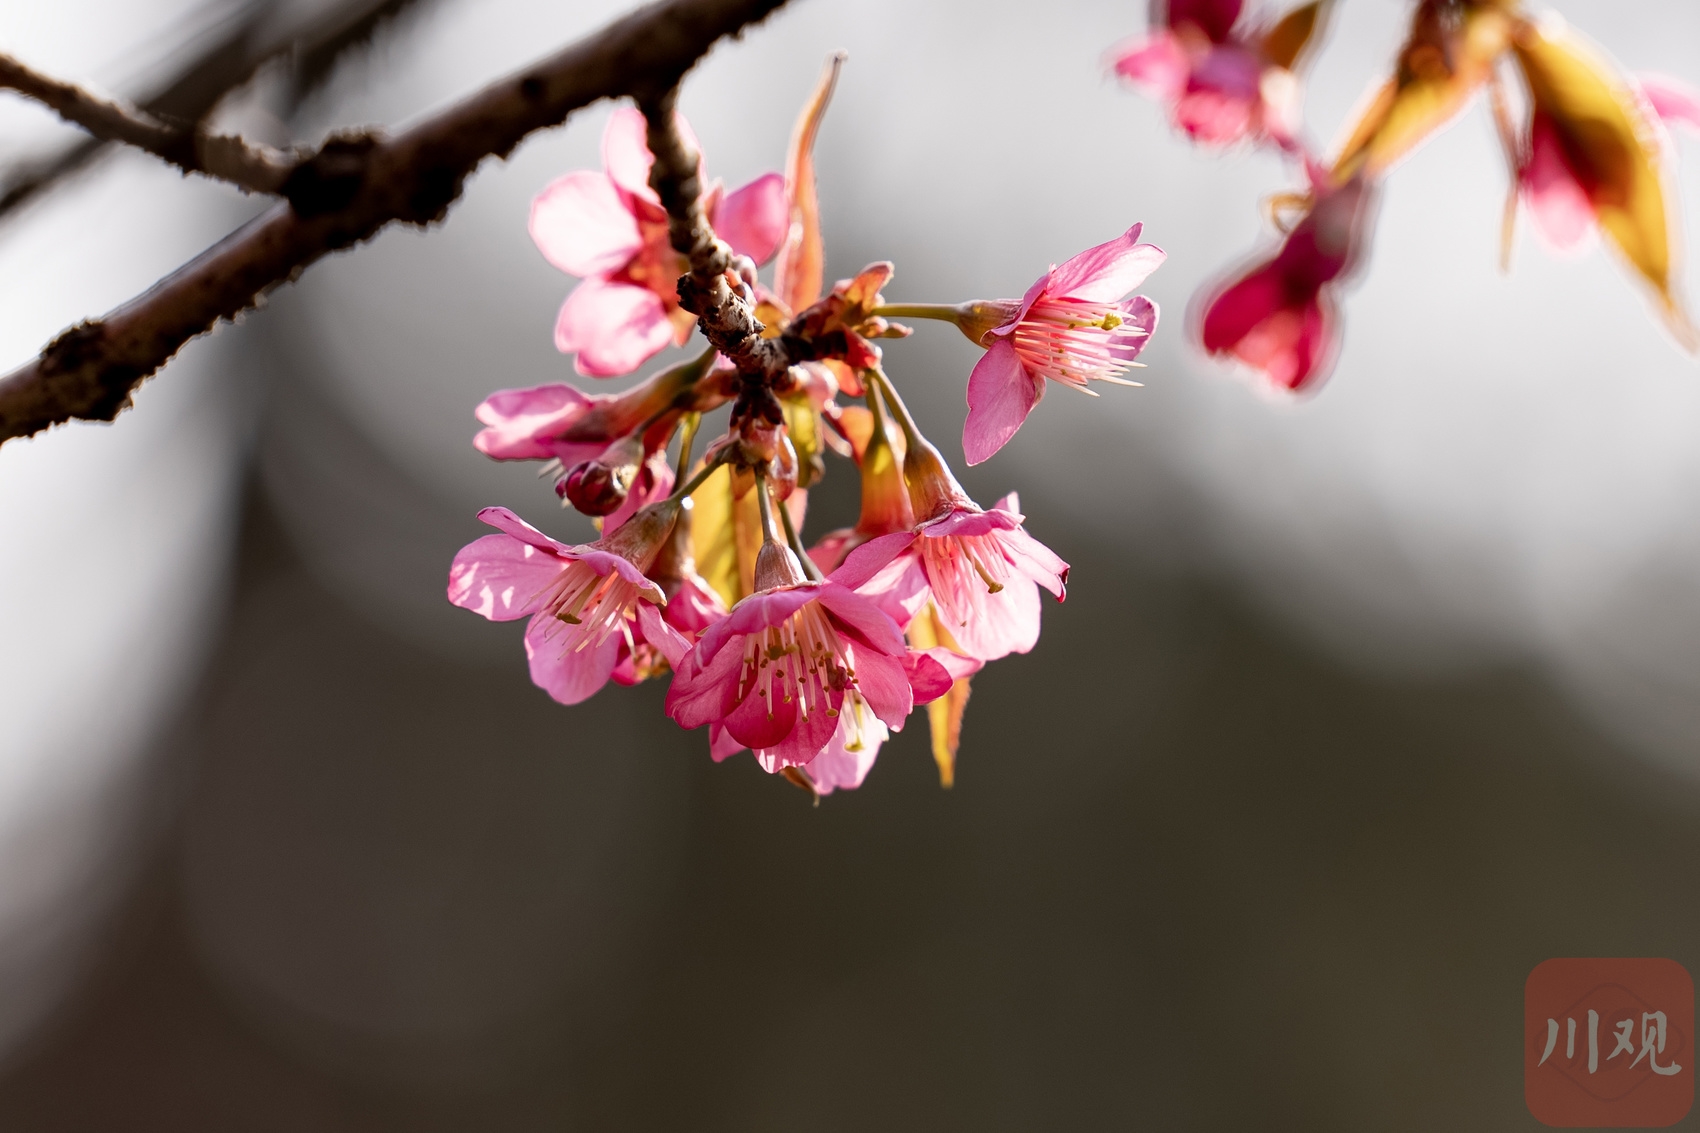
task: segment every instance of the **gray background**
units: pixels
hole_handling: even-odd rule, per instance
[[[1257,202],[1288,179],[1270,157],[1199,154],[1170,133],[1159,110],[1104,78],[1101,51],[1145,22],[1132,3],[798,3],[693,73],[683,101],[715,173],[735,185],[780,163],[791,118],[829,49],[852,53],[819,150],[830,276],[894,258],[894,300],[1016,295],[1046,266],[1139,220],[1172,257],[1144,289],[1165,308],[1142,388],[1088,401],[1054,390],[1006,453],[963,477],[982,501],[1018,487],[1033,531],[1075,565],[1068,604],[1047,604],[1040,648],[976,677],[957,788],[938,791],[920,722],[888,747],[864,788],[819,807],[741,759],[719,766],[660,714],[661,689],[614,690],[567,710],[529,686],[517,635],[443,603],[445,566],[485,503],[506,503],[564,537],[585,535],[528,469],[491,466],[470,449],[471,408],[487,390],[567,376],[548,331],[569,282],[538,257],[523,229],[526,201],[558,172],[595,164],[603,106],[482,171],[439,232],[396,231],[319,266],[242,325],[191,346],[114,427],[74,426],[0,452],[0,1125],[8,1129],[1057,1128],[1533,1129],[1520,1097],[1521,984],[1551,955],[1667,955],[1696,968],[1700,656],[1700,379],[1603,251],[1556,260],[1524,232],[1509,279],[1494,268],[1504,169],[1480,107],[1402,168],[1383,199],[1375,259],[1350,295],[1340,368],[1318,397],[1279,402],[1192,352],[1182,324],[1193,289],[1267,242]],[[253,201],[120,156],[0,228],[0,343],[10,364],[71,322],[119,302],[250,214]],[[227,111],[234,125],[277,142],[366,121],[399,125],[607,19],[619,5],[442,0],[400,20],[286,124],[262,81]],[[138,88],[217,14],[188,4],[79,1],[0,15],[0,44],[42,66],[123,92]],[[1312,133],[1328,141],[1398,43],[1403,4],[1347,0],[1310,89]],[[1627,65],[1700,78],[1700,9],[1653,2],[1558,6]],[[955,455],[970,346],[927,325],[887,357],[930,432]],[[7,154],[36,152],[66,135],[31,107],[0,103]],[[834,527],[855,505],[841,465],[817,499],[811,530]]]

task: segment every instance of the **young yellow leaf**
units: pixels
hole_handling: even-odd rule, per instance
[[[839,51],[828,58],[816,89],[802,111],[791,138],[785,172],[786,194],[791,206],[791,227],[778,253],[775,271],[775,290],[782,301],[792,312],[800,312],[820,298],[824,280],[824,248],[820,228],[813,150],[823,116],[832,95],[840,68],[848,55]]]
[[[1595,48],[1556,20],[1522,23],[1513,44],[1537,114],[1544,115],[1558,135],[1566,163],[1576,175],[1606,239],[1655,292],[1668,325],[1686,347],[1693,350],[1696,338],[1675,289],[1676,259],[1673,244],[1676,203],[1668,188],[1657,125],[1626,78]]]
[[[1496,63],[1509,47],[1513,16],[1495,5],[1469,5],[1454,16],[1448,16],[1438,5],[1423,3],[1418,10],[1408,39],[1401,51],[1395,75],[1374,93],[1348,135],[1332,167],[1335,182],[1342,185],[1360,172],[1376,180],[1457,116],[1487,81]]]

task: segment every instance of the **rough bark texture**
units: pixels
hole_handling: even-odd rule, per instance
[[[508,154],[528,133],[562,123],[571,112],[606,97],[632,96],[645,106],[661,101],[714,42],[766,17],[785,0],[662,0],[638,10],[521,73],[502,79],[394,139],[370,132],[336,137],[296,167],[282,188],[288,203],[281,203],[118,309],[67,331],[47,346],[36,360],[0,380],[0,441],[30,435],[68,419],[110,420],[127,405],[136,386],[168,360],[184,343],[254,304],[270,288],[295,278],[308,265],[330,252],[367,239],[392,222],[426,225],[441,218],[460,193],[464,180],[486,156]]]

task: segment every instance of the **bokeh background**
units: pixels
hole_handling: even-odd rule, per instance
[[[605,104],[482,169],[440,229],[396,231],[319,265],[240,324],[190,345],[113,426],[77,425],[0,448],[0,1124],[5,1130],[1053,1129],[1536,1129],[1521,1100],[1521,986],[1548,956],[1668,956],[1700,971],[1700,368],[1676,351],[1603,251],[1557,260],[1523,232],[1509,277],[1495,265],[1505,168],[1480,106],[1402,167],[1382,199],[1374,259],[1347,299],[1346,344],[1334,377],[1314,398],[1279,400],[1197,355],[1183,330],[1194,289],[1270,241],[1258,203],[1292,176],[1267,155],[1201,155],[1171,133],[1159,109],[1107,79],[1101,53],[1146,23],[1133,0],[798,1],[695,70],[682,98],[714,173],[736,184],[781,163],[791,120],[829,50],[851,52],[819,149],[830,276],[894,258],[894,301],[1018,295],[1043,268],[1140,220],[1171,257],[1145,289],[1165,310],[1141,388],[1090,401],[1055,390],[1003,455],[963,477],[981,500],[1018,487],[1033,531],[1075,565],[1069,602],[1047,605],[1041,645],[976,677],[956,789],[938,790],[921,726],[889,745],[864,788],[818,807],[744,758],[719,766],[661,715],[661,689],[614,690],[567,710],[528,684],[518,635],[444,603],[445,568],[484,504],[505,503],[566,538],[588,534],[528,469],[490,465],[471,450],[472,408],[488,390],[566,377],[549,328],[569,284],[528,242],[526,203],[555,174],[595,164]],[[0,221],[0,365],[20,363],[63,327],[124,300],[258,210],[259,201],[114,153]],[[225,101],[220,119],[270,142],[314,141],[341,124],[403,124],[617,15],[618,2],[417,0],[306,86],[285,61]],[[61,0],[0,8],[0,49],[109,91],[144,99],[235,26],[285,39],[336,1]],[[1345,0],[1313,74],[1307,110],[1314,138],[1328,142],[1393,53],[1407,7],[1396,0]],[[1553,4],[1630,68],[1700,79],[1700,7],[1674,0]],[[946,453],[956,454],[971,346],[926,324],[887,351],[891,370]],[[0,101],[0,155],[12,170],[77,140],[43,112]],[[810,523],[826,531],[853,509],[853,477],[835,467]],[[1700,152],[1684,140],[1683,203],[1700,216]]]

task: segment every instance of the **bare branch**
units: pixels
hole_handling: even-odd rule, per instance
[[[295,60],[297,98],[311,92],[332,70],[343,53],[368,41],[378,26],[417,4],[420,0],[345,0],[341,4],[317,5],[312,20],[286,23],[275,20],[273,6],[253,2],[226,21],[220,34],[160,90],[140,102],[143,111],[170,120],[200,122],[226,94],[249,81],[263,64],[288,52]],[[106,142],[90,138],[53,156],[14,166],[0,191],[0,219],[82,169],[105,150]]]
[[[530,132],[562,123],[571,112],[604,98],[631,95],[648,105],[669,91],[716,41],[764,18],[786,0],[660,0],[634,12],[522,73],[501,80],[393,139],[370,133],[334,138],[298,166],[282,189],[288,199],[100,320],[79,324],[50,343],[36,360],[0,380],[0,440],[29,435],[70,419],[110,420],[127,405],[136,386],[168,360],[185,342],[253,305],[266,290],[291,279],[326,253],[366,240],[396,220],[422,226],[440,219],[460,193],[465,179],[486,156],[505,156]]]
[[[188,172],[203,173],[250,190],[273,193],[280,189],[295,165],[290,155],[228,135],[208,135],[195,127],[170,124],[140,110],[99,98],[77,86],[40,74],[8,55],[0,54],[0,86],[38,101],[100,140],[121,142],[154,154]]]

